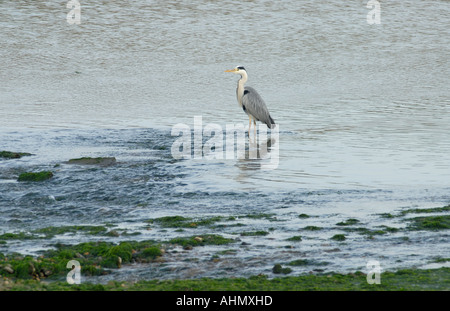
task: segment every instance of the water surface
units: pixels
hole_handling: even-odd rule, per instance
[[[125,4],[121,1],[81,3],[81,25],[68,25],[66,3],[37,3],[33,1],[2,1],[0,5],[0,150],[32,152],[35,156],[14,160],[0,160],[0,231],[5,232],[71,224],[114,224],[141,232],[138,238],[166,239],[178,233],[164,231],[142,232],[141,225],[146,219],[169,215],[199,216],[218,215],[276,214],[280,222],[260,220],[250,224],[255,229],[272,230],[268,236],[247,239],[252,247],[241,249],[230,263],[221,268],[206,261],[217,250],[204,247],[188,255],[204,262],[197,271],[176,268],[170,273],[144,267],[132,275],[143,278],[164,277],[186,277],[269,273],[274,263],[303,257],[332,263],[319,269],[334,271],[352,271],[362,268],[370,258],[380,259],[383,268],[422,266],[435,257],[448,257],[448,234],[441,232],[421,232],[411,235],[411,242],[404,242],[400,233],[379,237],[373,242],[357,235],[348,236],[346,244],[335,245],[328,239],[336,233],[335,224],[349,218],[357,218],[370,228],[384,225],[402,228],[405,224],[376,216],[381,213],[396,213],[404,209],[445,206],[450,203],[450,98],[448,94],[450,43],[450,4],[446,1],[381,2],[381,25],[367,25],[365,1],[291,2],[262,0],[237,3],[230,1],[143,1]],[[169,152],[173,141],[170,131],[176,123],[184,123],[193,128],[194,116],[201,116],[204,124],[248,124],[235,99],[236,76],[223,72],[239,64],[245,66],[249,74],[249,84],[260,92],[279,127],[279,166],[272,171],[261,170],[259,161],[221,160],[174,160]],[[119,165],[103,168],[72,167],[61,163],[81,156],[115,156]],[[21,171],[54,169],[56,178],[44,183],[33,185],[14,182]],[[56,241],[10,241],[0,251],[32,252],[50,247]],[[280,252],[286,238],[295,235],[310,236],[290,250]],[[322,232],[298,232],[309,224],[331,229]],[[303,221],[296,216],[301,213],[316,216]],[[239,237],[239,232],[224,230],[221,234]],[[305,267],[294,272],[308,272],[316,267]],[[75,242],[71,235],[57,239]]]

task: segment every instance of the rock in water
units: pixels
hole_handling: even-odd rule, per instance
[[[49,171],[44,171],[40,172],[26,172],[19,175],[18,180],[19,182],[32,181],[32,182],[43,181],[49,179],[53,177],[53,173]]]
[[[99,157],[95,158],[89,157],[85,157],[81,158],[71,159],[69,161],[65,162],[66,164],[83,165],[93,165],[108,166],[116,164],[116,158],[114,157]]]
[[[4,151],[0,151],[0,158],[12,159],[16,159],[20,158],[24,156],[29,156],[33,155],[29,153],[18,152]]]

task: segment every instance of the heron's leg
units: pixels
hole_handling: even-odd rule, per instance
[[[250,132],[252,120],[250,116],[249,117],[249,122],[248,135],[250,138]]]
[[[254,129],[254,136],[256,139],[256,121],[257,120],[253,119]]]

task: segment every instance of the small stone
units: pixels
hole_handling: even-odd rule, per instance
[[[117,262],[118,260],[117,265],[118,263],[118,268],[121,268],[122,262],[122,258],[120,257],[118,257]]]
[[[29,265],[29,273],[32,275],[34,275],[36,271],[35,266],[34,267],[33,263],[30,262]]]
[[[3,269],[7,272],[11,274],[15,273],[14,272],[14,269],[10,266],[12,265],[7,264],[9,265],[6,265]]]
[[[77,258],[85,258],[83,255],[77,252],[75,255]]]
[[[193,239],[198,242],[202,242],[203,240],[203,238],[198,236]]]

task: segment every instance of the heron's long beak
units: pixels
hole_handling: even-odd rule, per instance
[[[236,70],[236,68],[228,70],[224,71],[226,72],[235,72]]]

